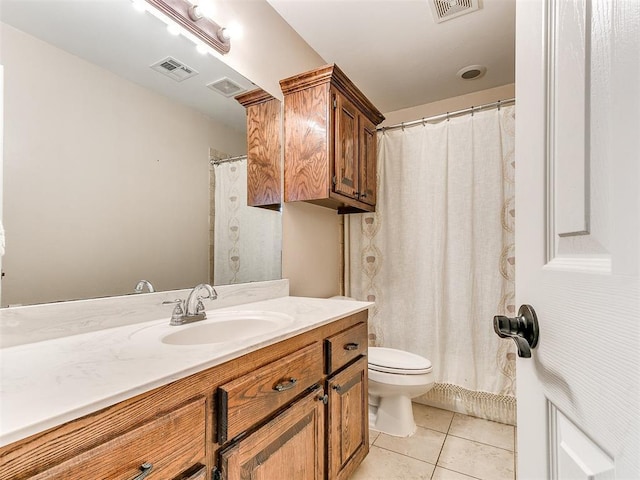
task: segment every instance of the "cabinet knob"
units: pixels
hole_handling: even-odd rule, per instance
[[[329,398],[327,394],[322,395],[318,396],[318,401],[320,401],[326,405],[328,402]]]
[[[144,462],[139,468],[141,471],[139,474],[135,476],[132,480],[142,480],[149,475],[153,468],[153,464],[148,462]]]
[[[367,194],[366,193],[362,193],[361,195],[360,193],[360,198],[366,198],[367,196]]]
[[[343,390],[342,389],[341,385],[337,384],[333,384],[331,388],[337,392],[339,393]]]

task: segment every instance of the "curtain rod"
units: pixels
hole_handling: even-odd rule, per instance
[[[210,163],[212,165],[217,165],[247,159],[247,155],[246,154],[244,155],[240,155],[231,157],[210,159]]]
[[[376,129],[384,133],[388,130],[394,130],[399,128],[404,129],[404,128],[441,120],[449,120],[450,118],[460,116],[469,113],[473,114],[473,113],[493,108],[499,108],[502,106],[510,105],[515,103],[515,98],[502,100],[477,106],[473,106],[459,110],[422,118],[418,120],[407,122],[403,122],[395,125],[379,127]]]

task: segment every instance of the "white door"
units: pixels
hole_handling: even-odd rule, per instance
[[[540,325],[540,341],[531,358],[517,359],[518,416],[518,479],[640,479],[640,308],[639,272],[640,266],[640,72],[640,0],[519,0],[517,5],[516,238],[517,266],[517,302],[534,306]]]

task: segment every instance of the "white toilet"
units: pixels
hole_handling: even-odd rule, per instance
[[[368,356],[369,427],[373,429],[394,436],[405,437],[413,435],[416,430],[416,425],[414,420],[411,399],[426,393],[433,387],[434,382],[431,363],[428,359],[412,353],[396,349],[380,347],[368,347]],[[355,299],[343,296],[335,296],[330,299],[351,300]]]
[[[403,437],[410,436],[417,430],[414,420],[411,399],[427,392],[432,388],[434,383],[431,362],[427,359],[418,355],[401,350],[379,347],[369,347],[368,352],[369,417],[370,428],[390,435]]]

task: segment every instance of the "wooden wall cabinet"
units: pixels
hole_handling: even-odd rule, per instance
[[[0,476],[1,480],[46,479],[82,480],[100,478],[115,480],[237,480],[248,478],[311,480],[342,480],[348,478],[368,452],[367,362],[367,311],[346,317],[208,369],[73,421],[0,448]]]
[[[375,211],[376,197],[376,127],[385,118],[335,64],[324,67],[280,81],[284,97],[284,156],[284,179],[285,201],[305,201],[336,209],[341,213]]]
[[[247,205],[275,209],[280,208],[282,194],[281,159],[281,105],[280,101],[261,89],[257,89],[238,96],[234,98],[247,109]]]

